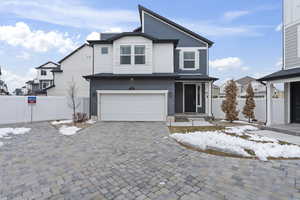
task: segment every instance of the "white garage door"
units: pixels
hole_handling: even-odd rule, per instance
[[[107,121],[165,121],[167,114],[167,91],[157,90],[158,91],[140,90],[102,90],[98,92],[98,116],[100,120]]]

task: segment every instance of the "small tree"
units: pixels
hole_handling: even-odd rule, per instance
[[[248,84],[248,86],[246,92],[246,99],[245,106],[243,108],[243,112],[242,112],[246,119],[247,117],[250,124],[250,120],[255,118],[254,112],[255,106],[256,108],[254,97],[254,92],[251,84]]]
[[[70,102],[67,104],[72,108],[73,116],[73,122],[75,123],[77,121],[76,118],[76,109],[79,107],[80,103],[81,102],[77,102],[77,89],[75,81],[74,82],[73,78],[69,86],[68,91],[68,95],[70,99]]]
[[[240,113],[236,110],[237,102],[236,97],[237,99],[237,93],[238,89],[236,84],[234,80],[230,80],[227,84],[225,88],[225,100],[223,100],[221,108],[225,115],[226,120],[230,121],[231,123],[235,120],[238,119],[238,113]]]

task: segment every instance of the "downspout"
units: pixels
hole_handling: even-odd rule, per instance
[[[91,78],[88,80],[86,81],[89,81],[89,117],[90,119],[92,115],[91,111],[92,113],[92,98],[93,94],[92,96],[91,83],[92,79]],[[92,44],[89,45],[92,47],[92,73],[94,76],[94,45]]]

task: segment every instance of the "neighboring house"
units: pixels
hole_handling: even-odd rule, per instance
[[[49,61],[35,68],[37,70],[37,74],[35,78],[32,80],[26,82],[25,85],[26,89],[26,93],[23,94],[25,95],[47,95],[47,90],[52,87],[53,87],[54,83],[54,76],[52,70],[56,70],[59,69],[59,64],[56,63],[51,61]]]
[[[25,84],[26,90],[27,88],[27,93],[23,94],[26,95],[38,95],[45,94],[45,92],[40,89],[40,83],[37,79],[33,79],[35,80],[27,81]]]
[[[61,77],[59,84],[57,81],[58,74],[63,77],[68,77],[68,81],[72,78],[81,83],[77,76],[68,75],[74,71],[73,67],[81,73],[83,72],[82,68],[86,67],[83,73],[90,74],[83,77],[88,81],[89,85],[85,90],[90,97],[90,112],[92,116],[97,116],[98,120],[119,121],[162,121],[177,114],[181,115],[186,114],[212,116],[212,84],[217,79],[209,76],[208,55],[209,48],[213,45],[213,42],[193,32],[146,8],[139,6],[139,10],[141,26],[132,32],[127,32],[115,34],[100,33],[100,40],[88,41],[89,45],[84,45],[80,48],[85,50],[75,51],[67,58],[59,62],[61,66],[61,71],[53,74],[55,74],[55,87],[50,89],[49,92],[61,84],[67,83]],[[77,63],[78,59],[86,59],[87,66],[83,62]],[[92,68],[88,68],[88,64],[92,64]],[[66,88],[61,86],[61,90]]]
[[[213,83],[212,90],[212,97],[214,98],[218,98],[220,94],[220,87],[214,84]]]
[[[16,88],[13,93],[14,95],[19,96],[23,96],[24,95],[21,88]]]
[[[254,97],[257,98],[265,98],[266,96],[266,85],[263,83],[258,81],[254,78],[249,76],[245,76],[245,77],[239,79],[235,81],[238,88],[238,97],[243,98],[245,98],[247,93],[246,91],[249,84],[251,84],[254,92]],[[227,84],[227,82],[220,87],[220,97],[225,97],[225,88]],[[273,86],[272,85],[273,89],[273,98],[279,98],[279,93],[280,91]]]
[[[52,86],[53,84],[54,78],[52,70],[58,69],[59,68],[59,64],[55,63],[51,61],[48,61],[48,62],[38,67],[36,67],[37,72],[37,76],[35,80],[39,83],[39,88],[40,90],[44,90]]]
[[[271,74],[257,80],[266,82],[267,86],[267,125],[273,125],[273,108],[273,102],[271,97],[273,93],[272,90],[272,85],[276,83],[284,83],[284,97],[285,101],[284,110],[284,115],[285,123],[300,123],[300,0],[284,0],[283,3],[284,3],[283,36],[284,36],[283,43],[283,65],[281,70]]]
[[[59,67],[52,70],[54,78],[54,82],[53,86],[47,89],[47,96],[68,96],[68,89],[70,85],[75,83],[76,89],[76,96],[81,97],[89,97],[90,93],[89,82],[84,79],[83,76],[92,74],[95,71],[92,64],[93,60],[93,48],[87,44],[83,44],[75,50],[65,57],[59,61]],[[96,55],[100,54],[100,52],[95,52]],[[105,62],[105,60],[102,61]],[[107,67],[109,66],[104,66]]]

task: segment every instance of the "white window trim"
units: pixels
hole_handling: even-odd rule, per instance
[[[183,51],[183,69],[186,70],[195,70],[196,68],[196,64],[197,60],[196,59],[197,53],[194,51]],[[185,61],[194,61],[194,67],[192,68],[185,68],[185,63],[184,65]],[[194,59],[185,59],[184,56],[185,53],[194,53]]]
[[[101,47],[100,46],[101,54],[102,55],[108,55],[109,53],[109,47],[105,46]],[[102,50],[104,48],[108,49],[107,50],[107,53],[103,53]]]
[[[179,50],[180,50],[179,55],[179,69],[186,71],[194,71],[200,68],[200,54],[199,50],[202,49],[206,49],[207,51],[207,48],[195,47],[182,47],[178,48],[175,48]],[[194,68],[184,68],[184,52],[195,52],[195,64]]]
[[[134,53],[133,51],[134,57],[134,65],[146,65],[146,45],[142,44],[135,44],[137,45],[133,45]],[[135,61],[135,56],[144,56],[145,58],[145,63],[143,64],[136,64]],[[144,47],[144,53],[142,54],[136,54],[135,51],[135,47]]]
[[[125,66],[129,66],[133,64],[132,59],[133,59],[132,56],[133,52],[132,54],[132,45],[128,44],[122,44],[119,46],[120,52],[119,58],[120,60],[120,65]],[[130,56],[130,64],[122,64],[121,61],[121,57],[123,56]],[[130,54],[122,54],[121,49],[123,47],[130,47]]]
[[[142,43],[140,44],[132,44],[128,43],[130,44],[120,44],[119,47],[120,51],[119,54],[119,62],[121,66],[136,66],[134,65],[141,66],[146,66],[147,64],[147,44]],[[143,56],[144,54],[145,58],[145,64],[135,64],[135,51],[134,47],[136,46],[144,46],[145,50]],[[131,54],[130,55],[131,59],[131,63],[129,64],[121,64],[121,47],[123,46],[130,46],[131,50]],[[129,56],[129,54],[124,54],[122,54],[126,56],[127,55]],[[138,55],[142,55],[143,54],[136,54]]]
[[[297,38],[298,42],[297,40],[297,46],[298,58],[300,58],[300,25],[298,25],[297,30]]]

